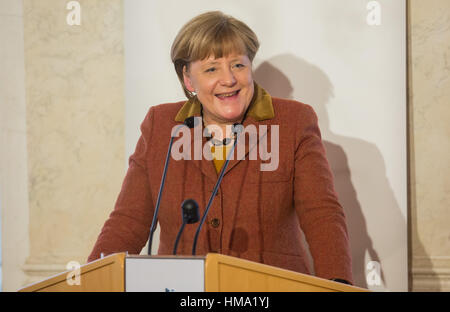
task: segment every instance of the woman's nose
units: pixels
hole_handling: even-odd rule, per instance
[[[227,70],[222,71],[222,75],[220,81],[222,85],[227,86],[232,86],[236,83],[236,79],[231,69],[227,69]]]

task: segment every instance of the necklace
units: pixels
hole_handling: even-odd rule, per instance
[[[211,141],[211,143],[215,146],[225,146],[230,144],[236,137],[236,133],[233,133],[233,136],[229,138],[225,138],[221,140],[214,138],[213,138],[211,133],[209,132],[207,127],[205,127],[205,136],[207,141]]]
[[[211,141],[214,146],[224,146],[229,145],[232,141],[234,139],[235,135],[234,136],[233,138],[225,138],[223,140],[219,140],[214,138],[210,138]]]
[[[203,108],[201,105],[201,112],[202,122],[203,126],[206,131],[205,136],[207,140],[207,141],[211,141],[211,143],[215,146],[226,146],[230,144],[235,138],[236,140],[237,133],[235,132],[233,132],[233,134],[231,138],[225,138],[222,140],[217,139],[213,138],[211,133],[208,130],[207,126],[208,126],[205,121],[205,119],[203,115]],[[244,116],[244,118],[245,120],[245,116],[247,112],[246,112]]]

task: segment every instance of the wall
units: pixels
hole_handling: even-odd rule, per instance
[[[9,85],[3,85],[2,95],[7,98],[1,107],[9,112],[2,126],[2,141],[8,149],[2,152],[2,194],[7,195],[3,203],[4,290],[15,290],[20,286],[66,270],[66,263],[72,260],[84,263],[104,222],[116,200],[124,173],[124,104],[123,15],[122,1],[79,1],[82,8],[81,25],[69,25],[66,20],[67,14],[66,1],[45,0],[41,1],[24,0],[22,9],[15,0],[16,14],[23,15],[23,37],[18,26],[8,42],[17,43],[16,54],[10,53],[11,62],[6,62],[14,75],[8,77]],[[17,272],[17,265],[22,270],[21,276]],[[18,239],[23,239],[28,246]],[[16,21],[21,24],[21,18]],[[16,25],[11,21],[11,27]]]
[[[124,174],[127,148],[135,143],[130,141],[125,147],[125,122],[141,122],[125,114],[124,67],[124,1],[114,0],[91,0],[79,1],[82,7],[81,26],[68,26],[66,22],[67,11],[64,0],[30,1],[3,0],[0,4],[0,60],[3,69],[0,74],[0,206],[2,211],[3,289],[13,291],[28,283],[62,271],[69,260],[84,262],[100,230],[116,199]],[[409,5],[408,29],[409,73],[409,248],[411,286],[413,290],[450,290],[450,231],[449,224],[450,182],[450,144],[448,139],[450,135],[450,74],[450,3],[446,0],[410,0]],[[175,76],[168,70],[171,81],[177,83]],[[146,83],[135,77],[134,83]],[[175,95],[182,97],[181,91]]]
[[[410,193],[411,225],[410,229],[411,241],[412,287],[415,291],[428,290],[450,291],[450,165],[450,105],[450,2],[446,0],[436,0],[426,1],[414,0],[410,2],[409,31],[409,51],[410,55],[409,74],[409,98],[410,113],[409,117],[410,149]]]
[[[308,0],[258,1],[257,9],[253,3],[193,0],[186,4],[173,0],[159,2],[129,0],[125,2],[126,125],[127,156],[132,153],[140,132],[139,126],[149,106],[185,99],[169,58],[170,46],[179,29],[192,17],[209,10],[219,10],[243,20],[257,33],[261,44],[253,65],[255,80],[274,96],[298,100],[311,105],[317,113],[328,158],[335,177],[336,188],[347,217],[353,261],[354,278],[357,285],[375,290],[408,290],[407,254],[407,199],[406,92],[406,14],[405,1],[378,1],[381,6],[381,25],[374,26],[367,24],[367,1],[346,0],[344,5],[333,0],[312,1]],[[380,267],[380,280],[368,285],[366,278],[368,269],[374,260]],[[176,5],[180,10],[171,10]]]
[[[29,250],[28,222],[29,218],[28,201],[27,153],[26,120],[24,52],[23,13],[22,1],[9,0],[0,2],[0,65],[0,110],[0,199],[2,240],[1,244],[2,252],[2,274],[3,281],[2,286],[3,290],[15,290],[24,284],[27,279],[22,267]]]

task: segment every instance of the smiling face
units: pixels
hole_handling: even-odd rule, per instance
[[[198,100],[202,103],[204,120],[208,124],[215,124],[222,126],[241,121],[250,103],[254,93],[254,88],[252,72],[252,64],[249,58],[245,55],[230,54],[230,55],[219,58],[210,57],[205,59],[191,62],[188,69],[184,69],[183,74],[184,82],[187,89],[192,92],[196,92]]]

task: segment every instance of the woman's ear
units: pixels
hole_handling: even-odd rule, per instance
[[[187,90],[191,92],[194,92],[195,90],[195,88],[193,87],[191,79],[188,72],[187,73],[187,68],[185,65],[183,68],[183,78],[184,84]]]

